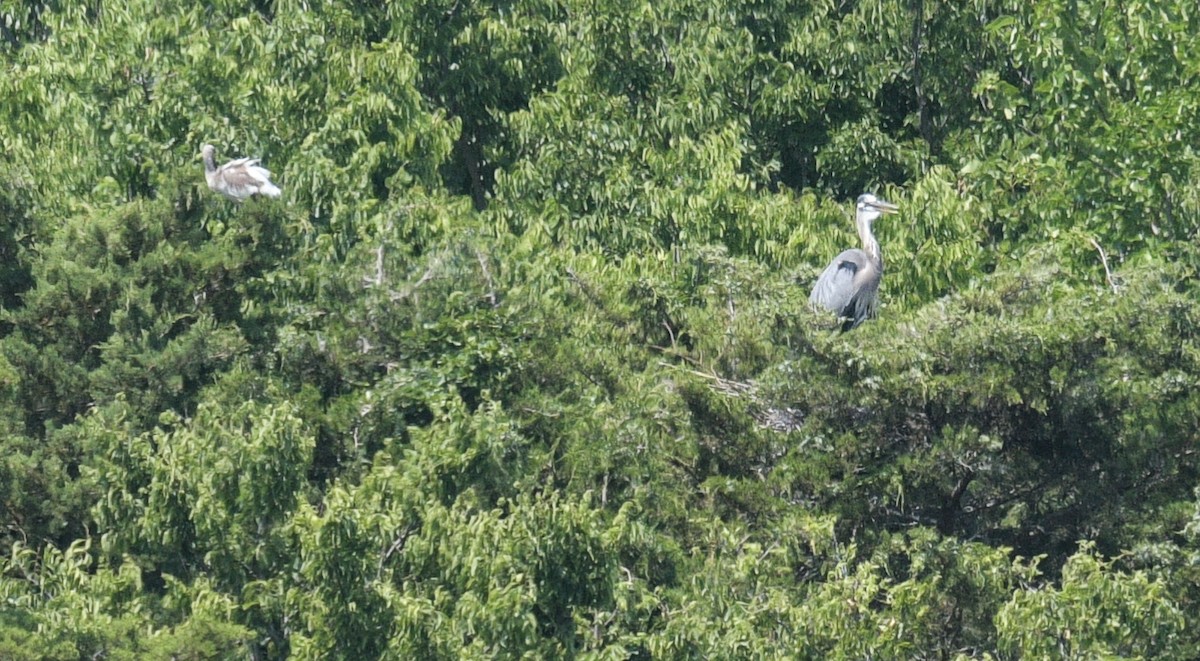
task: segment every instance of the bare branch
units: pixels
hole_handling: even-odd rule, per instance
[[[364,286],[372,286],[376,287],[381,286],[384,278],[384,267],[383,263],[384,253],[384,247],[381,245],[374,251],[376,256],[374,276],[363,276],[363,282]]]
[[[487,261],[486,255],[479,249],[475,249],[475,254],[488,287],[488,293],[486,297],[490,305],[494,308],[498,306],[494,283]]]
[[[1106,276],[1106,280],[1114,294],[1118,293],[1118,287],[1114,280],[1110,269],[1105,251],[1099,243],[1093,238],[1089,237],[1088,239],[1092,246],[1098,251]]]

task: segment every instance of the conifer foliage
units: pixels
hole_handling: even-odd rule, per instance
[[[1193,1],[866,0],[854,3],[716,0],[306,1],[295,0],[0,0],[0,659],[905,658],[1196,658],[1200,653],[1200,250],[1200,12]],[[844,335],[806,303],[819,268],[854,242],[850,202],[868,190],[902,207],[875,225],[886,263],[879,317]],[[284,194],[236,204],[208,190],[199,152],[209,142],[222,153],[264,158]]]

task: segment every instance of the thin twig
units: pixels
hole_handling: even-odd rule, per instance
[[[436,269],[441,266],[441,260],[437,259],[427,269],[419,280],[402,292],[389,291],[389,298],[393,303],[411,297],[420,287],[434,278]]]
[[[753,394],[756,390],[753,384],[740,382],[726,379],[715,374],[700,371],[686,368],[671,364],[663,361],[659,361],[659,365],[669,368],[680,370],[701,378],[707,379],[713,382],[719,391],[729,394]]]
[[[569,280],[577,286],[587,298],[589,302],[602,312],[609,322],[619,327],[625,327],[628,322],[619,315],[609,310],[601,297],[590,284],[581,277],[572,269],[572,268],[566,267],[565,272]]]
[[[410,525],[403,530],[392,543],[389,547],[380,557],[377,570],[378,575],[382,575],[383,567],[386,562],[397,552],[403,550],[409,537],[415,531],[414,527]]]
[[[486,297],[489,303],[493,308],[497,307],[497,299],[493,279],[487,261],[486,257],[481,250],[476,249],[475,254],[488,287],[488,293]]]
[[[374,277],[364,276],[363,281],[364,285],[371,286],[380,286],[384,278],[384,266],[383,262],[384,254],[384,248],[381,244],[375,251],[376,257]]]

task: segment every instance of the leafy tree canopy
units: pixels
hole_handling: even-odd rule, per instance
[[[1200,371],[1197,228],[1200,223],[1200,11],[1184,0],[749,2],[678,0],[403,2],[0,0],[0,657],[17,659],[804,658],[1197,658],[1200,626]],[[901,205],[876,225],[886,264],[880,316],[847,335],[807,305],[810,283],[836,253],[856,244],[848,202],[865,189]],[[260,157],[284,189],[282,199],[232,203],[206,189],[198,149],[208,142],[225,158]]]

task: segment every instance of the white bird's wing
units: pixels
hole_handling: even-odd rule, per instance
[[[264,184],[270,183],[271,172],[265,168],[255,165],[250,165],[244,169],[249,176]]]
[[[245,157],[232,160],[222,165],[213,175],[210,180],[210,188],[219,192],[234,200],[241,201],[257,194],[273,197],[279,197],[282,191],[270,181],[271,172],[259,165],[260,158]]]
[[[258,163],[261,160],[256,158],[243,157],[229,161],[218,168],[218,171],[223,171],[241,168],[250,165]]]

